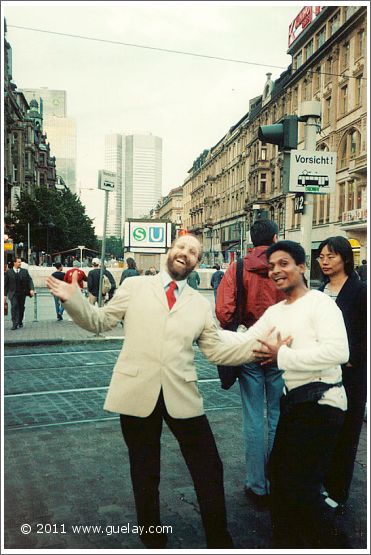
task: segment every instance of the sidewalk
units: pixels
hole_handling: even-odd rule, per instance
[[[26,344],[49,343],[92,341],[93,340],[118,339],[123,339],[124,335],[123,327],[119,324],[113,329],[101,335],[96,335],[79,327],[73,321],[67,320],[67,314],[63,321],[51,320],[42,320],[35,322],[25,322],[23,328],[15,330],[11,330],[12,323],[8,321],[4,322],[4,346]]]

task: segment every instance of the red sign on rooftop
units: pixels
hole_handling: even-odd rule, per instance
[[[319,14],[323,7],[319,6],[305,6],[299,13],[289,26],[288,41],[289,48],[302,32],[315,18]]]

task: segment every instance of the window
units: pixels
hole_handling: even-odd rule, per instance
[[[336,32],[339,27],[340,19],[340,12],[338,11],[333,18],[330,19],[329,24],[329,35],[330,37]]]
[[[357,6],[348,6],[346,7],[345,8],[345,20],[348,20],[357,10],[358,9]]]
[[[320,48],[324,43],[326,39],[326,30],[325,26],[317,33],[316,38],[317,36],[317,48]]]
[[[347,210],[349,211],[354,209],[354,182],[349,182],[348,185],[347,206]]]
[[[345,115],[347,113],[348,109],[348,86],[346,85],[340,88],[340,113],[341,115]]]
[[[357,36],[356,45],[356,57],[357,59],[363,56],[364,55],[365,37],[365,32],[363,29],[358,32]]]
[[[329,96],[328,97],[324,99],[324,111],[323,118],[324,124],[325,126],[330,124],[331,118],[331,102],[332,98],[333,97]]]
[[[315,69],[313,76],[313,83],[314,91],[318,91],[320,89],[321,79],[321,67],[319,64]]]
[[[362,195],[363,187],[359,184],[357,184],[356,189],[355,208],[356,209],[360,209],[362,206]]]
[[[292,111],[296,110],[298,107],[298,87],[295,87],[292,92]]]
[[[350,157],[351,159],[358,155],[359,149],[358,142],[359,144],[359,134],[358,132],[354,130],[349,134],[350,138]]]
[[[294,69],[298,69],[302,64],[302,52],[300,51],[294,58]]]
[[[266,154],[266,148],[262,148],[261,151],[261,160],[265,161],[267,159]]]
[[[348,166],[350,160],[356,157],[360,154],[360,141],[361,137],[359,131],[352,129],[346,135],[343,139],[340,146],[339,153],[339,168],[342,169]]]
[[[356,106],[361,106],[362,102],[362,89],[363,75],[361,75],[357,77],[355,81],[356,92],[355,96]]]
[[[326,84],[330,82],[332,77],[332,58],[331,56],[327,58],[325,64],[325,82]]]
[[[342,49],[342,70],[344,70],[348,68],[349,66],[349,60],[350,46],[349,42],[345,42]]]
[[[307,44],[304,49],[305,55],[305,60],[308,60],[309,58],[313,53],[313,44],[314,42],[312,38]]]
[[[341,183],[340,185],[339,183],[339,203],[338,208],[339,206],[338,213],[338,219],[340,220],[342,219],[342,215],[345,210],[345,183]]]
[[[266,193],[266,174],[264,173],[263,172],[260,176],[260,192],[262,193]]]
[[[302,86],[302,98],[304,101],[309,100],[311,100],[312,97],[311,84],[312,86],[311,81],[310,79],[305,79]]]

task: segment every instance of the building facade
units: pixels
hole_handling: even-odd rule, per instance
[[[124,223],[128,218],[138,218],[147,217],[151,210],[157,203],[161,197],[162,179],[162,139],[153,135],[126,134],[111,134],[105,136],[105,169],[116,173],[116,191],[110,195],[108,211],[109,215],[108,234],[123,237]]]
[[[29,105],[24,94],[17,87],[13,81],[12,70],[12,50],[10,45],[4,37],[4,214],[6,222],[11,211],[17,209],[17,197],[23,192],[31,193],[37,187],[44,186],[50,188],[54,188],[56,184],[56,158],[51,155],[50,146],[43,128],[43,118],[39,111],[38,101],[32,100]]]
[[[66,91],[60,90],[52,90],[45,87],[39,88],[24,88],[22,91],[29,103],[35,98],[39,105],[40,113],[43,119],[43,125],[49,141],[53,146],[53,153],[56,157],[57,173],[72,192],[76,194],[76,168],[77,148],[76,125],[74,120],[67,116],[67,95]]]
[[[349,239],[354,249],[355,259],[366,258],[367,246],[366,219],[367,215],[366,104],[367,52],[366,48],[367,16],[365,6],[328,6],[321,8],[312,6],[303,8],[289,28],[289,51],[293,62],[276,80],[272,80],[272,74],[267,73],[262,94],[250,100],[249,110],[216,145],[202,153],[194,163],[183,185],[183,221],[186,228],[198,235],[203,244],[206,258],[212,263],[216,260],[229,262],[238,253],[250,245],[249,228],[256,217],[269,217],[279,223],[280,237],[300,241],[301,215],[294,212],[294,194],[284,194],[282,187],[282,155],[274,144],[264,144],[258,140],[258,129],[260,125],[274,124],[286,115],[298,114],[302,101],[316,100],[322,103],[322,119],[320,132],[317,136],[317,150],[337,152],[336,191],[326,195],[314,195],[312,239],[312,259],[321,240],[332,235],[343,235]],[[298,149],[304,148],[304,123],[299,123]]]

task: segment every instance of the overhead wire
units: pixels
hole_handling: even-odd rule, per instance
[[[211,59],[221,61],[273,68],[286,70],[287,66],[280,66],[272,64],[266,64],[244,60],[214,56],[192,52],[183,51],[150,46],[111,40],[88,36],[47,30],[10,24],[7,24],[7,27],[36,32],[72,38],[80,39],[117,45],[150,50],[181,55],[191,56],[200,58]],[[328,75],[346,78],[353,78],[367,80],[367,78],[357,76],[324,72],[318,72],[312,69],[312,73],[316,73],[318,75]]]

